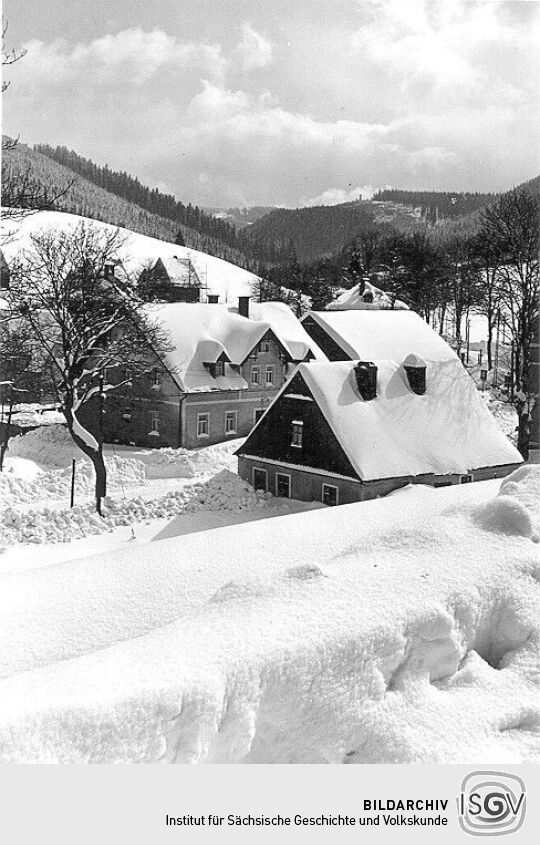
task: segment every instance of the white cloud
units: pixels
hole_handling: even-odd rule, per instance
[[[351,188],[328,188],[316,197],[308,198],[303,198],[300,203],[303,206],[334,205],[355,201],[359,199],[367,200],[372,198],[378,189],[368,185]]]
[[[223,75],[227,63],[219,46],[192,42],[182,42],[158,29],[148,32],[135,28],[104,36],[87,43],[78,43],[71,47],[65,39],[58,39],[48,44],[38,40],[29,41],[25,46],[27,54],[17,69],[17,84],[36,83],[38,77],[40,85],[51,85],[85,79],[91,85],[99,81],[110,81],[121,72],[123,80],[143,84],[159,70],[166,67],[180,69],[191,66],[217,78]]]
[[[235,52],[244,71],[265,67],[271,63],[273,59],[273,48],[271,42],[258,33],[248,22],[243,22],[242,29],[243,34],[242,39]]]

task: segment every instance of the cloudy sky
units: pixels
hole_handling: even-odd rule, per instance
[[[26,56],[10,69],[11,86],[4,98],[4,132],[20,135],[23,142],[65,145],[101,164],[133,173],[146,182],[199,205],[296,205],[339,202],[384,185],[414,189],[501,190],[539,173],[539,35],[540,5],[536,0],[504,2],[453,0],[139,0],[4,0],[4,13],[10,22],[9,43],[26,48]]]

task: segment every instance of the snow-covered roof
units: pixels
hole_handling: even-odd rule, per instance
[[[372,360],[376,358],[396,360],[401,363],[406,355],[413,351],[429,360],[439,361],[450,360],[458,360],[455,353],[441,336],[435,332],[417,313],[407,310],[378,310],[368,311],[353,310],[330,312],[310,312],[304,316],[303,320],[312,317],[343,349],[353,359]]]
[[[418,395],[411,390],[403,365],[403,357],[390,360],[374,359],[377,369],[377,394],[375,399],[363,401],[358,390],[354,370],[356,361],[320,362],[300,365],[297,372],[302,376],[340,444],[361,479],[370,480],[428,473],[442,474],[465,473],[476,468],[522,462],[521,455],[507,439],[482,401],[472,380],[456,357],[445,360],[426,360],[426,394]]]
[[[327,305],[327,310],[369,310],[392,309],[392,301],[389,295],[379,288],[373,285],[366,280],[364,283],[359,283],[350,289],[342,291],[332,302]],[[393,306],[394,309],[408,309],[408,306],[400,300],[396,300]]]
[[[224,305],[195,303],[149,304],[146,308],[147,315],[155,323],[164,329],[170,338],[172,349],[164,355],[165,361],[182,389],[191,392],[230,389],[236,390],[248,388],[246,382],[230,365],[240,365],[270,329],[293,361],[302,361],[310,352],[315,359],[325,361],[326,357],[309,335],[289,308],[284,303],[260,303],[250,302],[250,318],[239,315],[238,309]],[[230,363],[226,363],[224,376],[213,377],[203,364],[216,362],[223,354]]]
[[[256,275],[226,261],[199,251],[140,234],[124,228],[119,228],[120,235],[124,240],[118,251],[118,257],[127,272],[137,278],[142,270],[160,259],[165,262],[176,258],[190,261],[203,285],[207,285],[209,292],[218,295],[221,303],[236,304],[239,296],[245,295],[249,296],[258,280]],[[81,223],[97,227],[109,232],[116,231],[117,227],[95,220],[67,213],[54,211],[39,211],[17,219],[3,217],[0,223],[3,252],[8,263],[21,251],[31,248],[31,235],[52,229],[69,233]],[[206,290],[201,292],[204,299]]]
[[[189,258],[187,257],[179,257],[178,255],[170,256],[166,256],[159,259],[172,285],[187,286],[196,286],[200,285],[200,280]]]

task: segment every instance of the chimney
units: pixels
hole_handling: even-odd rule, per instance
[[[250,296],[240,296],[238,302],[238,310],[240,315],[244,317],[249,318],[249,308]]]
[[[354,368],[357,386],[361,396],[366,402],[376,398],[377,392],[376,384],[377,378],[377,366],[372,362],[359,361]]]
[[[215,294],[208,294],[207,300],[208,304],[217,304],[219,299],[219,295]]]
[[[426,362],[419,354],[412,353],[407,356],[403,362],[403,366],[407,377],[410,389],[417,395],[423,395],[426,391]]]

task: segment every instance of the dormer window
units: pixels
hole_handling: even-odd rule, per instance
[[[222,361],[217,361],[214,366],[215,368],[214,375],[216,378],[225,376],[224,375],[224,362]]]
[[[293,420],[291,426],[291,447],[293,447],[301,449],[303,445],[303,422],[298,420]]]
[[[426,361],[419,355],[415,353],[411,353],[404,359],[403,366],[406,374],[410,389],[417,395],[423,395],[426,391]]]

